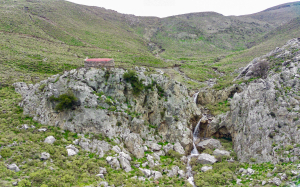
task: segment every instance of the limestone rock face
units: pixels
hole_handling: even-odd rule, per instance
[[[291,147],[291,152],[297,152],[295,145],[300,144],[300,134],[298,127],[300,124],[299,104],[300,98],[298,94],[300,87],[299,75],[300,67],[300,43],[299,39],[292,39],[286,45],[271,52],[259,58],[254,59],[240,74],[238,79],[244,79],[248,80],[256,76],[253,70],[266,62],[270,68],[266,71],[256,70],[264,73],[261,77],[246,84],[244,82],[240,85],[243,91],[239,93],[235,93],[230,101],[230,111],[225,114],[216,117],[209,127],[210,136],[223,137],[231,138],[233,141],[234,149],[241,162],[249,161],[252,157],[257,162],[268,162],[277,163],[281,161],[285,162],[294,161],[294,157],[289,157],[285,154],[275,151],[283,147]]]
[[[153,74],[150,71],[146,72],[145,68],[137,69],[137,77],[142,80],[145,86],[150,85],[155,82],[151,89],[144,90],[138,95],[134,95],[131,83],[124,80],[123,76],[126,71],[122,69],[114,68],[108,70],[104,69],[86,68],[76,69],[78,70],[65,71],[63,75],[55,75],[34,85],[19,82],[14,84],[16,91],[23,95],[23,99],[20,105],[23,109],[25,114],[33,117],[34,120],[46,125],[57,126],[63,129],[81,133],[87,133],[100,134],[111,139],[120,138],[124,143],[129,145],[131,153],[140,158],[144,154],[140,146],[145,141],[180,143],[186,153],[190,152],[192,148],[192,128],[197,122],[193,119],[201,117],[201,113],[188,93],[188,89],[183,85],[160,74]],[[59,101],[52,101],[49,97],[53,96],[57,98],[70,90],[77,99],[72,108],[57,112],[54,110]],[[98,145],[102,142],[90,142],[83,139],[78,144],[84,149],[101,155],[101,149],[105,152],[103,145]],[[133,139],[130,134],[138,134],[141,141],[135,146],[131,144]],[[151,147],[154,151],[158,151],[162,147],[155,145],[155,147]],[[160,89],[164,93],[159,93]],[[43,86],[43,90],[39,89]]]
[[[79,151],[74,145],[68,145],[70,146],[66,146],[67,151],[68,155],[68,156],[72,156],[76,155]]]
[[[96,140],[96,139],[91,140],[86,138],[82,138],[78,141],[78,145],[83,149],[86,151],[92,152],[95,153],[101,157],[103,157],[104,153],[105,153],[111,149],[111,145],[105,141]]]

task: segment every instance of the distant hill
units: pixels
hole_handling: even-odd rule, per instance
[[[159,67],[171,67],[175,64],[181,64],[180,70],[190,77],[197,80],[202,81],[219,76],[213,68],[218,68],[228,76],[237,68],[244,65],[255,56],[260,56],[263,51],[269,51],[276,46],[282,46],[283,40],[298,37],[299,22],[296,21],[300,15],[300,2],[290,3],[273,7],[255,14],[240,16],[226,16],[213,12],[192,13],[164,18],[144,17],[122,14],[115,11],[102,8],[79,5],[62,0],[5,0],[0,2],[0,57],[1,65],[0,69],[2,82],[13,82],[22,79],[26,81],[34,81],[65,70],[82,66],[85,57],[107,57],[115,59],[117,66],[126,67],[140,66]],[[260,46],[264,46],[264,50],[258,50],[258,54],[254,54],[255,49],[260,49]]]

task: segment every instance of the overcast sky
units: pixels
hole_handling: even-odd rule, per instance
[[[196,12],[212,11],[220,13],[224,15],[242,15],[254,13],[258,12],[277,5],[289,2],[291,2],[286,0],[67,0],[79,4],[102,7],[109,9],[115,10],[121,13],[132,14],[139,16],[149,16],[164,17],[181,14]]]

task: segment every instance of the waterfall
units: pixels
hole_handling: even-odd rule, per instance
[[[198,130],[200,126],[201,121],[202,117],[197,124],[194,130],[193,135],[193,150],[192,150],[190,155],[188,156],[187,169],[188,182],[195,187],[197,186],[194,183],[194,178],[192,172],[192,168],[190,164],[189,164],[192,157],[200,155],[199,154],[199,153],[196,147],[195,142],[197,139]],[[196,104],[197,100],[197,99],[199,92],[198,92],[193,95],[193,99]]]

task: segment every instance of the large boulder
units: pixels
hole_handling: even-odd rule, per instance
[[[223,150],[217,149],[213,151],[213,155],[218,156],[230,156],[230,152]]]
[[[144,156],[144,149],[142,145],[143,143],[143,141],[138,134],[134,133],[130,133],[125,139],[125,141],[124,141],[126,146],[130,152],[131,153],[136,157],[139,158],[143,158]]]
[[[9,164],[11,165],[7,165],[7,169],[17,172],[21,171],[20,170],[19,167],[15,164]]]
[[[117,158],[116,157],[108,156],[106,159],[106,160],[108,163],[109,165],[110,163],[111,168],[116,169],[116,170],[120,169],[120,164]]]
[[[118,157],[120,164],[122,168],[125,172],[130,172],[132,169],[130,164],[131,158],[129,155],[123,152],[120,152]]]
[[[105,141],[101,141],[96,139],[91,140],[86,138],[81,138],[78,143],[80,147],[84,149],[85,151],[89,151],[90,152],[95,153],[101,157],[103,157],[105,153],[111,149],[111,145]]]
[[[196,147],[202,150],[207,149],[213,149],[211,150],[217,149],[221,147],[221,144],[219,140],[213,139],[208,139],[203,141],[202,141],[196,145]]]
[[[197,161],[198,163],[203,164],[213,164],[218,161],[217,160],[215,157],[205,153],[203,153],[199,155]]]
[[[76,155],[79,151],[74,145],[68,145],[70,146],[66,146],[67,151],[68,155],[68,156],[72,156]]]
[[[52,136],[48,136],[44,141],[44,143],[47,143],[52,144],[57,140]]]
[[[183,148],[179,142],[178,142],[174,144],[174,150],[179,153],[183,155],[185,154],[184,148]]]

